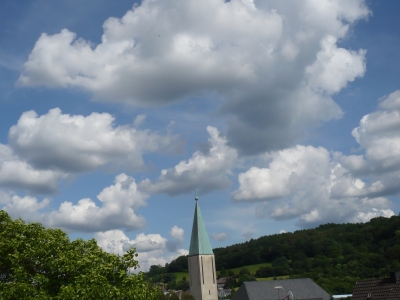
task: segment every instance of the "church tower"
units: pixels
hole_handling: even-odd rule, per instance
[[[215,259],[204,223],[198,202],[197,191],[196,193],[196,201],[192,232],[189,252],[188,263],[190,282],[190,293],[194,296],[196,300],[218,300],[217,282],[215,264]]]

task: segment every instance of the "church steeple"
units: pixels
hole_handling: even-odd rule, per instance
[[[193,223],[191,239],[189,252],[189,256],[196,255],[212,255],[213,253],[212,249],[206,229],[204,223],[200,208],[198,204],[198,198],[196,195],[196,203]]]
[[[216,280],[215,259],[202,216],[198,202],[197,189],[195,198],[196,202],[193,224],[188,261],[190,281],[190,291],[196,300],[217,300],[218,296]]]

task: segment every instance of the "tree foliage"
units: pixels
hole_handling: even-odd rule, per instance
[[[5,211],[0,210],[0,299],[123,299],[141,299],[145,300],[157,299],[161,293],[160,289],[151,285],[144,280],[143,274],[129,274],[129,270],[138,268],[137,255],[135,249],[131,249],[121,256],[106,253],[99,247],[94,239],[87,241],[80,239],[71,242],[66,233],[59,229],[47,229],[38,223],[25,224],[22,220],[12,220]]]
[[[184,292],[181,297],[181,300],[196,300],[194,296],[188,293]]]

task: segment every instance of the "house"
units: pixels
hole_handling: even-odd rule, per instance
[[[181,290],[176,290],[178,291],[174,291],[177,295],[179,298],[180,300],[182,297],[183,291]]]
[[[224,298],[230,295],[232,291],[233,290],[229,289],[218,288],[218,297],[220,298]]]
[[[390,273],[390,278],[364,280],[356,282],[356,284],[353,293],[352,300],[369,300],[367,299],[376,300],[396,300],[400,299],[400,271]]]
[[[220,288],[224,288],[225,285],[228,278],[231,278],[229,277],[222,277],[218,279],[217,282],[217,286],[218,290]]]
[[[318,285],[309,278],[305,278],[303,279],[294,279],[280,280],[262,281],[244,282],[232,298],[232,300],[280,300],[284,299],[309,300],[327,300],[331,299],[330,295]]]

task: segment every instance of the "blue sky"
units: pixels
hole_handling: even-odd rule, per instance
[[[270,0],[214,0],[98,1],[19,1],[3,0],[0,4],[0,207],[8,211],[12,217],[41,222],[48,227],[60,227],[69,232],[71,238],[97,238],[99,245],[112,253],[121,253],[131,246],[137,247],[143,271],[153,264],[163,264],[188,251],[194,206],[194,188],[200,189],[200,204],[213,247],[221,247],[265,235],[313,227],[328,222],[364,222],[375,216],[388,216],[399,213],[400,139],[400,116],[399,65],[400,28],[397,16],[400,6],[399,1],[325,0],[286,1]]]

